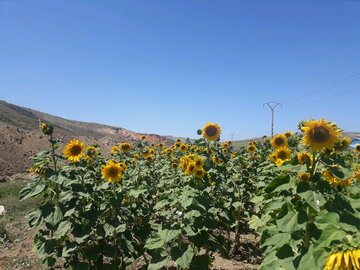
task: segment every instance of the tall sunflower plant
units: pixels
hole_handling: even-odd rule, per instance
[[[271,168],[264,166],[262,170],[263,179],[266,184],[263,189],[259,189],[251,201],[260,205],[255,213],[250,220],[250,226],[256,230],[260,237],[265,257],[261,264],[261,269],[360,269],[358,251],[360,247],[359,243],[360,213],[360,193],[358,165],[348,159],[346,147],[341,147],[340,129],[334,124],[323,119],[309,121],[301,123],[301,143],[296,147],[291,147],[279,145],[276,151],[268,156],[275,166]],[[281,153],[277,150],[285,147],[289,148]]]

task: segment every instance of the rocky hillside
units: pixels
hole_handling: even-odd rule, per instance
[[[146,135],[150,142],[159,143],[170,143],[173,141],[164,136],[153,134],[141,134],[122,128],[92,123],[88,123],[70,120],[51,115],[30,109],[17,106],[0,100],[0,179],[15,173],[25,172],[31,163],[30,157],[39,151],[47,148],[47,140],[39,130],[39,120],[51,123],[55,128],[54,136],[61,139],[65,143],[74,137],[84,141],[88,144],[98,144],[105,155],[109,153],[111,146],[123,141],[133,142],[138,140],[142,135]]]

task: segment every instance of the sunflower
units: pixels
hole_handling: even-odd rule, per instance
[[[147,156],[146,158],[149,162],[153,162],[154,161],[154,157],[152,156]]]
[[[277,158],[277,157],[275,153],[271,153],[269,156],[269,159],[273,162],[275,162]]]
[[[313,151],[320,151],[326,149],[332,150],[337,142],[339,141],[340,133],[340,129],[334,124],[328,121],[322,120],[311,120],[303,123],[301,128],[304,133],[304,135],[302,139],[302,143]]]
[[[301,164],[310,164],[311,166],[312,162],[312,155],[308,152],[300,152],[302,153],[298,153],[297,156],[298,162]]]
[[[253,154],[256,150],[256,146],[252,144],[250,144],[247,148],[247,152],[251,154]]]
[[[204,164],[204,160],[203,162],[202,158],[198,157],[196,157],[194,161],[196,168],[199,169],[203,168]]]
[[[152,150],[148,148],[143,152],[143,156],[146,158],[151,155],[151,151],[149,150]]]
[[[287,137],[283,134],[278,134],[276,135],[272,138],[271,143],[274,148],[278,148],[287,146]]]
[[[79,140],[75,139],[74,139],[70,141],[66,146],[63,153],[65,157],[69,160],[73,162],[77,162],[81,159],[83,151],[84,151],[84,142],[80,142]]]
[[[136,161],[137,160],[139,159],[139,154],[137,153],[135,153],[133,157]]]
[[[199,169],[195,171],[195,177],[200,179],[204,177],[205,173],[206,172],[202,169]]]
[[[228,142],[224,142],[222,145],[223,148],[228,148],[229,146]]]
[[[119,148],[121,152],[125,152],[125,153],[130,151],[132,148],[132,147],[129,143],[125,142],[124,142],[120,144]]]
[[[308,181],[310,178],[310,174],[306,172],[299,172],[298,174],[298,178],[303,181]]]
[[[179,148],[180,151],[184,153],[185,152],[186,152],[188,147],[187,146],[186,144],[181,144]]]
[[[360,151],[360,144],[356,144],[354,150],[354,151],[359,153]]]
[[[215,141],[219,139],[220,138],[221,130],[220,126],[218,124],[214,123],[207,123],[202,129],[202,136],[206,139],[210,141]]]
[[[216,156],[212,156],[214,157],[212,159],[215,164],[222,164],[224,161],[220,158]]]
[[[188,164],[187,168],[185,172],[187,175],[191,175],[195,173],[196,169],[196,167],[195,163],[191,162],[193,163]]]
[[[115,183],[119,182],[123,174],[122,173],[123,169],[122,171],[121,164],[119,163],[117,163],[113,161],[109,161],[107,164],[102,166],[102,168],[101,172],[104,179],[109,182]]]
[[[112,146],[111,150],[111,154],[116,154],[117,153],[119,149],[118,146]]]
[[[119,163],[121,171],[124,172],[127,170],[127,164],[126,166],[125,162],[121,162]]]
[[[278,167],[282,165],[285,162],[290,160],[291,158],[291,150],[287,147],[280,147],[282,148],[278,148],[274,153],[276,157],[275,163]]]
[[[144,135],[142,135],[141,137],[141,141],[142,139],[143,141],[147,139],[148,138]]]
[[[287,131],[283,134],[288,138],[290,138],[292,135],[293,137],[293,135],[292,131]]]
[[[86,155],[85,154],[85,158],[89,163],[92,159],[93,158],[98,155],[98,151],[96,147],[94,146],[88,146],[85,151]]]
[[[335,146],[335,150],[342,151],[346,151],[349,147],[351,143],[352,140],[348,137],[343,137],[345,138],[342,138],[340,142]]]
[[[326,261],[324,270],[343,269],[353,269],[355,270],[360,269],[360,249],[356,249],[354,250],[340,251],[333,253],[328,256]]]
[[[323,172],[323,174],[325,177],[327,181],[330,185],[338,186],[342,186],[342,187],[351,185],[353,181],[353,179],[352,177],[342,180],[338,179],[331,171],[332,170],[327,170]]]
[[[52,135],[53,131],[53,129],[54,129],[52,125],[42,122],[41,124],[41,128],[42,132],[46,135]]]
[[[176,169],[179,167],[179,164],[174,162],[173,164],[172,162],[172,166],[175,170]]]

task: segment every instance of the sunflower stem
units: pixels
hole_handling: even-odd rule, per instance
[[[50,133],[50,138],[49,140],[51,144],[51,155],[54,167],[54,170],[56,173],[57,169],[57,165],[55,153],[55,143],[53,139],[53,135],[51,134]]]

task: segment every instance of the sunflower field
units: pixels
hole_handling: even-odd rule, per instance
[[[36,154],[31,170],[33,178],[21,192],[21,201],[34,196],[40,198],[39,206],[28,214],[30,228],[37,228],[34,249],[40,256],[45,269],[51,269],[58,265],[67,269],[125,269],[136,261],[142,261],[141,269],[211,269],[215,252],[226,258],[241,244],[240,234],[244,229],[257,234],[263,257],[259,269],[305,269],[360,269],[360,144],[349,150],[350,138],[342,137],[340,128],[332,122],[321,119],[301,122],[297,133],[288,132],[276,135],[272,138],[264,137],[262,141],[255,141],[235,152],[231,142],[220,142],[221,127],[214,123],[208,123],[197,133],[203,137],[194,142],[178,140],[171,145],[151,145],[144,136],[135,143],[122,142],[112,148],[110,156],[106,161],[97,145],[86,146],[84,142],[74,139],[67,143],[63,151],[59,151],[60,143],[53,135],[53,127],[45,122],[41,127],[49,139],[49,150]]]

